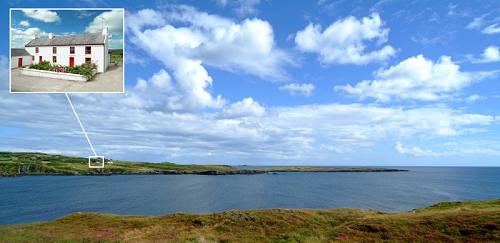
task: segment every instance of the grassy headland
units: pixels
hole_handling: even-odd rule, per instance
[[[111,241],[146,242],[327,242],[335,242],[339,241],[358,242],[400,241],[407,242],[500,242],[500,199],[488,201],[464,202],[446,202],[408,212],[392,213],[354,209],[330,209],[326,210],[298,209],[291,210],[281,209],[234,211],[203,215],[179,214],[157,217],[129,216],[89,213],[75,213],[51,222],[6,226],[0,227],[0,242],[51,242],[55,241],[82,242]]]
[[[7,152],[0,152],[0,176],[40,175],[100,175],[133,174],[190,174],[213,175],[248,174],[256,174],[272,172],[378,172],[384,172],[405,171],[401,170],[374,168],[341,168],[319,167],[277,167],[253,169],[241,169],[237,167],[222,165],[189,165],[170,163],[171,162],[157,163],[133,162],[115,160],[105,164],[105,168],[101,169],[92,169],[88,168],[88,158],[53,155],[41,153],[31,153],[21,152],[17,153]]]

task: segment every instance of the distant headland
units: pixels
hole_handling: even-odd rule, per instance
[[[244,175],[287,172],[404,172],[409,170],[382,168],[368,168],[358,167],[352,168],[336,167],[290,166],[271,167],[247,169],[243,169],[238,167],[225,165],[215,165],[177,164],[168,162],[158,163],[135,162],[116,160],[111,161],[107,160],[104,168],[97,169],[88,167],[88,158],[28,152],[0,152],[0,176],[48,175],[74,176],[77,175],[94,175],[98,176],[115,175],[156,175],[179,174],[216,175]]]

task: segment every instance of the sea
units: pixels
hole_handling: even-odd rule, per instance
[[[483,200],[500,198],[500,167],[390,167],[398,169],[408,169],[410,172],[364,172],[320,173],[294,172],[270,174],[213,176],[201,175],[138,175],[94,176],[40,176],[0,177],[0,224],[4,225],[54,220],[74,212],[97,212],[124,215],[163,215],[175,213],[211,213],[229,210],[281,208],[357,208],[387,211],[407,211],[445,201]]]

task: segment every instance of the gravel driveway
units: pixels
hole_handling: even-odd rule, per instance
[[[65,80],[22,75],[20,69],[11,69],[11,92],[124,92],[123,64],[121,63],[116,66],[110,65],[106,72],[96,74],[92,80],[85,82],[71,81]]]

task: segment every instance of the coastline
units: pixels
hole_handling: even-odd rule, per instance
[[[0,152],[0,177],[31,176],[100,176],[123,175],[184,175],[188,174],[193,175],[252,175],[269,173],[273,174],[278,173],[300,172],[329,173],[358,172],[407,172],[410,170],[402,169],[358,167],[353,168],[335,167],[293,166],[283,166],[247,169],[242,169],[237,167],[225,165],[219,165],[177,164],[169,162],[158,163],[119,161],[106,160],[104,168],[97,169],[88,167],[88,162],[87,158],[65,156],[40,153],[27,153],[19,152],[15,153],[7,152]]]

